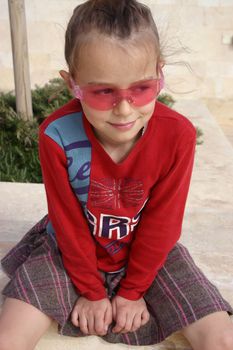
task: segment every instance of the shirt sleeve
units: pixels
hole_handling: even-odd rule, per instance
[[[127,299],[136,300],[142,297],[151,285],[156,276],[158,271],[164,264],[168,254],[172,249],[180,237],[185,206],[186,201],[190,184],[194,160],[196,140],[196,130],[192,134],[191,141],[189,137],[188,143],[177,148],[176,156],[172,166],[166,175],[158,182],[155,185],[151,192],[150,197],[143,211],[140,222],[135,233],[135,238],[132,244],[128,264],[126,277],[121,281],[119,290],[117,294]]]
[[[44,183],[47,197],[49,218],[55,231],[57,243],[61,253],[64,266],[68,274],[76,288],[79,294],[90,300],[99,300],[106,297],[106,292],[103,284],[103,280],[97,268],[96,247],[90,232],[87,221],[80,204],[70,185],[68,177],[66,156],[62,148],[51,138],[41,131],[39,139],[39,147],[40,159]]]

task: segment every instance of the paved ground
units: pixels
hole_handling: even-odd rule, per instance
[[[233,305],[233,237],[232,233],[233,221],[232,209],[233,205],[233,149],[231,144],[216,121],[207,108],[198,101],[184,101],[176,104],[175,108],[189,118],[195,126],[199,126],[204,133],[204,144],[197,147],[196,156],[190,191],[187,203],[183,227],[183,233],[181,241],[188,247],[195,260],[205,273],[217,286],[228,301]],[[46,213],[46,204],[44,191],[42,185],[28,184],[0,183],[0,255],[2,256],[40,217]],[[107,344],[96,337],[91,337],[80,339],[57,336],[54,324],[37,345],[36,350],[71,350],[75,349],[84,350],[90,349],[101,350],[107,349],[118,350],[128,349],[135,350],[172,350],[190,350],[190,347],[179,333],[157,346],[141,347],[130,347],[122,345],[111,345]],[[7,279],[0,270],[0,288],[6,283]]]

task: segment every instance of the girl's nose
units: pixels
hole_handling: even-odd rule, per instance
[[[132,113],[132,109],[131,104],[127,99],[123,99],[116,103],[116,104],[113,108],[114,114],[123,116],[127,116],[131,114]]]

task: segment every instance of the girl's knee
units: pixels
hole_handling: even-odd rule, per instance
[[[206,336],[205,341],[204,339],[203,345],[201,349],[206,350],[233,350],[233,326],[232,329],[223,331],[214,337],[214,338]]]
[[[233,350],[233,325],[231,322],[229,317],[226,312],[216,312],[199,320],[182,330],[183,335],[185,336],[192,346],[193,350]]]
[[[233,326],[232,324],[232,328],[228,330],[228,329],[222,332],[220,336],[219,334],[219,350],[233,350]]]
[[[33,349],[29,349],[28,345],[21,339],[21,340],[14,337],[14,338],[6,332],[4,333],[0,331],[0,349],[3,350],[13,350],[11,349],[18,350],[31,350]]]
[[[7,298],[3,304],[2,311],[0,317],[0,350],[6,350],[10,349],[19,350],[32,350],[35,346],[38,341],[49,327],[52,321],[49,317],[33,306],[26,303],[20,300],[15,299]]]

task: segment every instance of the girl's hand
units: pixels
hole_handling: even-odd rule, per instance
[[[72,311],[71,318],[72,322],[76,327],[80,327],[80,329],[84,334],[89,335],[98,335],[102,336],[106,334],[109,326],[112,322],[112,307],[110,302],[107,298],[96,301],[91,301],[83,297],[79,297]]]
[[[135,301],[129,300],[119,296],[113,297],[112,304],[113,318],[116,324],[112,330],[113,333],[122,333],[131,332],[135,331],[148,322],[150,316],[145,302],[143,298]]]

